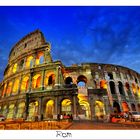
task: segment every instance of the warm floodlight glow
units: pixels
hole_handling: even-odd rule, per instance
[[[13,89],[13,93],[16,93],[18,91],[19,83],[19,79],[16,79],[14,83]]]
[[[41,75],[40,74],[36,74],[33,78],[32,82],[32,86],[33,88],[37,88],[41,87]]]
[[[44,62],[44,56],[43,52],[39,52],[36,58],[36,65],[41,64]]]
[[[26,61],[26,68],[28,68],[33,66],[33,56],[29,56]]]
[[[13,72],[14,74],[17,70],[17,64],[18,63],[14,64],[13,68]]]
[[[22,91],[26,91],[28,88],[29,77],[27,76],[25,76],[22,81],[21,88]]]

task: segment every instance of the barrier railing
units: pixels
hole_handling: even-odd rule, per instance
[[[0,122],[0,130],[51,130],[66,129],[64,128],[72,122],[63,121],[59,121],[61,122],[57,121],[48,121],[32,122],[25,122],[27,121],[19,122],[14,121],[10,122],[6,122],[7,121],[3,122]]]

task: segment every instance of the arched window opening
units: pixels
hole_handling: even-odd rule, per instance
[[[124,90],[122,82],[119,81],[118,84],[119,91],[121,95],[124,95]]]
[[[96,90],[97,88],[97,83],[94,79],[94,84]]]
[[[54,72],[48,72],[50,73],[46,73],[45,84],[47,87],[48,88],[50,88],[55,85],[55,76]]]
[[[115,85],[113,81],[110,81],[109,83],[111,92],[112,94],[116,94]]]
[[[67,77],[65,80],[65,84],[69,85],[73,84],[72,78],[71,77]]]
[[[127,90],[128,95],[132,95],[130,90],[130,86],[129,86],[128,82],[126,82],[125,86],[126,88],[126,92]]]
[[[34,101],[30,103],[29,106],[29,113],[28,120],[31,121],[35,120],[35,117],[38,116],[38,101]]]
[[[49,100],[46,104],[46,118],[52,119],[53,118],[54,110],[54,101],[53,100]]]
[[[44,62],[44,56],[43,52],[39,52],[37,55],[36,60],[36,65],[41,64],[45,63]]]
[[[107,89],[107,84],[106,80],[101,80],[100,83],[100,88],[103,89]]]
[[[136,87],[134,83],[132,83],[132,90],[135,95],[136,95]]]
[[[19,79],[16,79],[14,83],[13,90],[12,92],[15,93],[17,93],[19,86]]]
[[[5,105],[2,109],[2,115],[6,117],[7,115],[7,105]]]
[[[128,104],[126,102],[122,102],[122,108],[124,112],[128,112],[130,110]]]
[[[131,106],[132,111],[136,111],[136,107],[135,104],[132,103]]]
[[[23,69],[24,65],[24,59],[20,61],[19,68],[22,69]]]
[[[85,87],[87,82],[87,78],[84,76],[82,75],[77,78],[77,83],[79,87]]]
[[[22,102],[18,104],[17,115],[16,113],[16,118],[23,118],[24,116],[23,117],[25,109],[25,104],[26,103]]]
[[[14,74],[17,70],[17,64],[18,63],[14,64],[13,68],[13,72]]]
[[[138,81],[136,77],[135,79],[135,83],[138,83]]]
[[[78,109],[78,112],[80,119],[87,119],[87,120],[91,118],[90,105],[88,101],[87,95],[86,97],[84,94],[82,94],[78,93],[79,105],[80,105]]]
[[[28,89],[29,82],[29,78],[30,77],[26,76],[22,79],[21,87],[21,91],[27,91]]]
[[[7,84],[4,84],[3,92],[2,93],[2,98],[4,96],[6,92]]]
[[[12,67],[9,67],[8,70],[8,76],[11,75],[12,71]]]
[[[115,101],[114,100],[113,105],[114,113],[120,113],[121,112],[119,103]]]
[[[8,94],[6,95],[10,95],[10,94],[12,91],[12,84],[14,83],[10,82],[9,82],[6,93]]]
[[[112,73],[108,73],[108,76],[110,80],[113,80],[113,74]]]
[[[27,59],[26,64],[26,68],[33,67],[33,56],[29,56]]]
[[[72,101],[68,99],[64,99],[63,101],[62,99],[61,106],[61,114],[67,114],[65,115],[72,114],[71,102]]]
[[[138,109],[138,112],[140,112],[140,104],[137,105]]]
[[[98,120],[102,120],[105,114],[105,110],[104,103],[100,101],[97,100],[95,103],[95,115]]]
[[[139,86],[137,86],[138,96],[139,98],[140,96],[140,90]]]
[[[11,104],[9,107],[7,117],[7,119],[13,118],[14,116],[15,104]]]
[[[36,74],[33,78],[32,82],[32,86],[33,88],[37,88],[41,87],[41,75],[40,74]]]

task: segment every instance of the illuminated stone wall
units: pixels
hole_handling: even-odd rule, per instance
[[[58,114],[72,114],[75,120],[79,118],[84,119],[91,119],[91,120],[96,118],[101,119],[105,115],[112,112],[135,111],[140,111],[140,75],[136,72],[128,68],[120,66],[107,64],[89,63],[84,63],[80,65],[72,65],[71,67],[67,67],[62,64],[61,61],[53,61],[50,52],[51,48],[50,43],[46,42],[44,36],[38,29],[26,36],[17,43],[10,52],[8,64],[4,72],[4,78],[0,85],[0,114],[6,115],[7,119],[19,118],[23,118],[29,120],[34,120],[37,116],[39,120],[46,119],[56,119]]]

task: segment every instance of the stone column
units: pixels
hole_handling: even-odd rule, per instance
[[[109,99],[111,105],[113,106],[113,100],[110,88],[109,81],[107,81],[107,92]]]
[[[57,119],[57,115],[61,113],[59,112],[58,111],[58,97],[55,97],[55,101],[54,110],[54,114],[53,119]]]
[[[123,111],[121,101],[121,97],[118,87],[118,83],[115,82],[115,88],[118,100],[119,101],[120,109],[121,113]]]
[[[22,83],[22,76],[20,76],[19,80],[19,84],[17,92],[17,94],[20,94],[21,85]]]
[[[44,90],[45,85],[44,81],[45,83],[44,79],[45,81],[45,70],[43,70],[42,73],[42,78],[41,82],[42,90]]]
[[[91,120],[93,120],[94,113],[93,112],[93,96],[90,96],[89,99],[90,106],[91,116]]]
[[[57,87],[61,86],[60,85],[60,66],[57,66],[56,69],[56,79],[55,82],[56,80],[55,85]]]
[[[36,60],[37,54],[33,54],[33,66],[31,67],[35,67],[36,65]]]
[[[132,95],[133,99],[134,100],[135,100],[135,96],[132,89],[132,85],[129,84],[130,88],[130,91]]]
[[[32,88],[32,83],[33,73],[31,71],[29,79],[29,87],[28,91],[30,92]]]
[[[95,107],[96,102],[95,104],[96,100],[97,99],[93,99],[93,103],[92,106],[93,104],[92,109],[92,120],[96,120]]]
[[[11,96],[13,91],[15,79],[12,81],[12,85],[10,95]]]
[[[73,119],[76,120],[77,116],[77,109],[76,100],[76,96],[74,94],[73,99]]]
[[[42,97],[40,97],[38,101],[39,102],[38,111],[39,119],[38,117],[39,121],[41,121],[43,120],[43,106]]]

